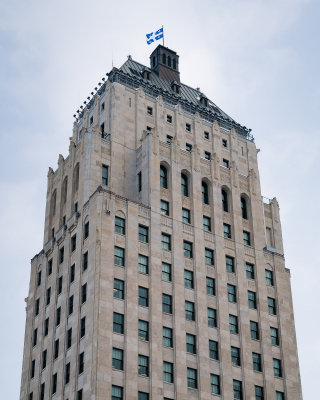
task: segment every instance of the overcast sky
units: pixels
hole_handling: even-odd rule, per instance
[[[19,395],[25,321],[25,299],[28,291],[31,258],[42,249],[47,171],[49,166],[57,168],[58,153],[68,154],[69,138],[72,134],[73,114],[112,65],[120,67],[130,53],[133,59],[146,64],[154,47],[146,45],[145,34],[165,25],[165,44],[179,53],[181,80],[190,86],[197,87],[238,122],[252,129],[257,147],[261,149],[259,160],[263,196],[279,198],[287,267],[291,269],[293,295],[304,400],[319,398],[320,351],[319,272],[319,161],[320,141],[319,130],[320,88],[319,84],[320,58],[319,32],[320,2],[316,0],[281,0],[139,1],[27,0],[0,0],[0,160],[1,164],[0,175],[0,240],[2,251],[0,291],[2,300],[0,338],[1,348],[0,399],[17,399]]]

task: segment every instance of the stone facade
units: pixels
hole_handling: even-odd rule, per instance
[[[200,112],[190,113],[178,102],[174,105],[166,101],[164,96],[153,96],[141,87],[137,88],[109,79],[77,119],[70,142],[69,155],[65,160],[60,154],[56,172],[49,168],[43,250],[32,259],[29,294],[26,300],[26,328],[20,400],[32,400],[44,398],[97,400],[116,399],[122,388],[123,400],[147,399],[143,393],[149,393],[149,399],[262,399],[256,386],[263,388],[264,400],[302,400],[290,283],[290,272],[285,266],[278,203],[276,199],[264,200],[261,195],[257,156],[258,151],[253,141],[238,134],[236,125],[227,128],[220,123],[203,118]],[[112,348],[123,350],[123,371],[112,366]],[[113,332],[113,313],[124,315],[124,333]],[[149,340],[140,340],[138,332],[138,320],[147,321],[149,326]],[[147,356],[149,361],[149,376],[138,374],[139,355]],[[173,363],[173,383],[164,381],[163,362]],[[173,346],[163,346],[163,327],[172,328]],[[114,278],[124,282],[124,299],[115,297]],[[115,246],[124,250],[124,266],[114,263]],[[139,287],[148,289],[148,306],[139,305]],[[139,254],[148,257],[148,273],[139,272]],[[163,294],[171,295],[172,313],[163,312]],[[218,342],[218,359],[209,356],[209,340]],[[185,301],[194,303],[194,320],[186,319]],[[186,351],[186,333],[196,338],[194,352]],[[208,326],[208,308],[216,310],[217,326]],[[231,347],[240,349],[240,366],[232,364]],[[261,355],[261,372],[254,371],[252,352]],[[230,332],[229,315],[238,317],[238,333]],[[115,218],[125,220],[125,233],[115,232]],[[148,242],[139,240],[139,225],[148,228]],[[164,249],[162,232],[171,236],[171,250]],[[171,280],[161,272],[163,262],[171,265]],[[182,195],[181,172],[187,179],[188,196]],[[228,301],[228,283],[236,290],[236,301]],[[248,291],[256,294],[256,308],[248,306]],[[257,322],[259,338],[253,340],[250,321]],[[275,377],[274,359],[280,360],[282,377]],[[205,248],[214,251],[213,265],[206,261]],[[242,383],[242,397],[234,393],[234,380]],[[167,189],[160,179],[160,165],[166,169]],[[234,262],[234,273],[226,269],[226,255]],[[185,283],[185,270],[193,272],[193,283]],[[160,199],[168,202],[168,217],[160,207]],[[221,379],[219,389],[211,383],[213,373]],[[277,328],[279,336],[271,342],[270,327]],[[207,278],[214,278],[214,294],[209,292]],[[190,221],[182,220],[182,208],[190,211]],[[204,229],[203,215],[210,218],[211,228]],[[192,245],[192,256],[184,250],[184,241]],[[226,194],[227,211],[223,211],[222,188]],[[207,185],[208,202],[203,196],[202,181]],[[270,311],[269,299],[274,299],[274,316]],[[226,237],[224,223],[230,226],[230,238]],[[192,151],[185,151],[186,143],[192,145]],[[85,316],[85,334],[81,327]],[[249,263],[254,275],[250,279]],[[80,356],[83,352],[83,372]],[[45,333],[46,319],[49,323]]]

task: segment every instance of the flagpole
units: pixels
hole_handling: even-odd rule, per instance
[[[163,26],[162,24],[163,37],[163,47],[164,45],[164,31]]]

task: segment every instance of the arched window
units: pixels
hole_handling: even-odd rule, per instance
[[[224,189],[222,189],[222,207],[223,211],[227,212],[229,211],[228,202],[228,194],[226,190]]]
[[[166,64],[166,56],[164,53],[162,56],[162,63],[165,64]]]
[[[189,196],[188,181],[188,176],[183,173],[181,173],[181,191],[182,195],[187,197]]]
[[[208,185],[206,182],[202,181],[202,202],[205,204],[209,204],[209,200]]]
[[[170,68],[171,66],[171,58],[169,55],[167,59],[168,65]]]
[[[176,60],[177,59],[173,58],[173,69],[176,69]]]
[[[243,196],[241,196],[241,208],[242,218],[244,219],[248,219],[247,204],[246,198]]]
[[[78,162],[74,169],[73,176],[73,190],[75,193],[78,189],[79,183],[79,164]]]
[[[160,187],[167,189],[168,187],[168,177],[167,170],[162,164],[160,167]]]
[[[56,210],[56,189],[51,197],[50,206],[50,213],[51,217],[55,216]]]
[[[66,202],[67,198],[67,191],[68,177],[65,177],[64,182],[63,180],[62,191],[62,197],[61,195],[62,204],[63,206]]]

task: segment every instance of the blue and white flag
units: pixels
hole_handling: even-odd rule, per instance
[[[146,36],[147,44],[149,45],[155,41],[155,40],[159,40],[159,39],[163,38],[163,27],[154,32],[150,32],[152,33],[146,34]]]

